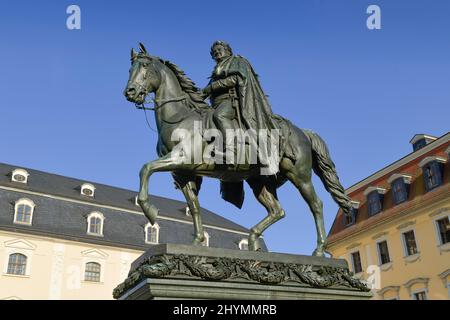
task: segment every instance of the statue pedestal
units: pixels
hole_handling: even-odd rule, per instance
[[[113,291],[114,298],[124,300],[179,299],[245,299],[258,300],[269,299],[273,300],[282,299],[370,299],[372,295],[364,284],[350,273],[345,260],[276,253],[243,251],[216,248],[198,247],[174,244],[165,244],[154,246],[133,262],[128,278]]]

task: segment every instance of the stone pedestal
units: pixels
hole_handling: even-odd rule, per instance
[[[255,252],[171,244],[163,244],[151,248],[133,263],[128,278],[113,291],[114,298],[124,300],[177,299],[237,299],[241,300],[286,299],[368,299],[372,296],[364,283],[354,277],[349,271],[345,260],[286,254],[261,252]]]

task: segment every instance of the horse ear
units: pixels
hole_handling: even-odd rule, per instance
[[[140,42],[139,45],[141,52],[145,54],[149,54],[148,53],[144,45]]]
[[[134,49],[133,47],[131,50],[131,61],[133,61],[137,58],[137,54],[135,50]]]

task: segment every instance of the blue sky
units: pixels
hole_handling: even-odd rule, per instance
[[[128,76],[130,48],[142,41],[150,53],[175,62],[201,87],[205,86],[214,64],[209,55],[210,44],[217,39],[228,41],[235,51],[251,60],[275,112],[288,118],[299,127],[313,129],[327,142],[343,185],[348,187],[410,152],[409,141],[416,132],[440,136],[448,131],[450,92],[450,2],[445,0],[393,1],[338,0],[270,1],[136,1],[28,1],[0,2],[0,119],[0,162],[8,163],[134,190],[138,190],[138,173],[143,163],[156,158],[156,134],[149,130],[142,112],[135,109],[122,95]],[[315,246],[316,237],[312,216],[303,200],[293,186],[287,184],[278,191],[287,216],[265,232],[265,239],[270,251],[310,254]],[[267,215],[249,190],[242,211],[220,200],[218,181],[206,179],[200,197],[201,205],[249,228]],[[169,173],[153,175],[150,184],[150,193],[182,200],[182,195],[174,187]],[[337,207],[318,179],[314,179],[317,192],[323,201],[327,231],[331,226]],[[382,30],[368,30],[366,9],[371,3],[381,7]],[[68,30],[66,9],[72,3],[81,7],[81,30]],[[154,124],[153,115],[149,114],[150,124]]]

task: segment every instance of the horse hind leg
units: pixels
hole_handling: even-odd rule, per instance
[[[205,240],[205,236],[202,222],[201,218],[200,207],[198,199],[197,185],[193,180],[185,182],[174,176],[176,184],[180,189],[185,197],[188,206],[193,220],[194,230],[194,236],[193,245],[197,246],[201,246]]]
[[[315,221],[317,236],[317,246],[313,253],[314,256],[325,256],[325,252],[327,243],[327,238],[323,216],[323,202],[318,198],[311,180],[312,171],[310,167],[303,165],[303,162],[298,160],[295,165],[289,159],[283,159],[282,164],[283,172],[286,176],[297,188],[307,203],[313,215]]]
[[[264,206],[268,213],[268,215],[261,221],[250,230],[251,231],[249,235],[248,244],[249,250],[254,251],[260,251],[261,249],[259,238],[266,229],[273,224],[284,217],[285,213],[280,204],[277,198],[276,188],[273,184],[269,183],[265,183],[259,178],[257,179],[252,179],[246,180],[252,189],[255,196],[260,203]]]

